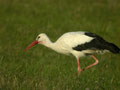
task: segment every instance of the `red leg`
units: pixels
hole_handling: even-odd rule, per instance
[[[98,60],[94,55],[90,55],[95,61],[96,62],[84,68],[83,70],[86,70],[96,65],[97,63],[98,65]]]
[[[77,59],[78,69],[78,74],[79,76],[82,70],[80,67],[80,65],[79,58]]]

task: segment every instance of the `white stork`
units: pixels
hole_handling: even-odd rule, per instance
[[[98,64],[98,59],[92,54],[107,51],[117,54],[118,53],[120,53],[120,49],[114,44],[104,40],[103,38],[95,34],[88,32],[82,32],[78,31],[80,32],[69,32],[64,34],[55,42],[51,42],[47,35],[44,33],[38,35],[35,41],[30,44],[25,50],[25,51],[29,49],[33,46],[37,44],[41,44],[56,51],[56,52],[68,55],[71,54],[76,57],[78,66],[78,74],[80,74],[80,72],[86,70],[91,67],[97,64]],[[95,61],[96,62],[82,69],[81,70],[80,65],[79,58],[83,56],[91,56]]]

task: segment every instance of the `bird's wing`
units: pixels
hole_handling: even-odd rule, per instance
[[[86,36],[94,38],[90,41],[88,42],[83,43],[85,44],[80,44],[75,47],[73,47],[73,49],[78,51],[87,50],[96,50],[94,51],[98,50],[102,50],[100,51],[107,50],[109,46],[107,45],[109,45],[107,41],[106,41],[101,37],[93,33],[86,32],[85,35]]]

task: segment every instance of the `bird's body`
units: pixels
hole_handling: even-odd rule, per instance
[[[89,37],[84,35],[84,32],[69,32],[71,33],[66,33],[61,36],[61,37],[54,43],[58,45],[55,45],[60,49],[56,49],[60,51],[57,51],[64,54],[72,54],[77,57],[85,56],[83,55],[85,54],[84,51],[82,52],[72,49],[75,47],[77,47],[77,45],[82,44],[83,44],[92,40],[94,38]],[[89,50],[88,51],[89,53]]]
[[[68,55],[70,54],[74,55],[77,59],[78,67],[78,72],[83,70],[81,69],[80,68],[79,57],[85,56],[86,55],[90,55],[94,60],[95,58],[96,62],[94,64],[90,65],[84,69],[87,69],[97,64],[98,62],[98,60],[92,55],[95,53],[107,51],[109,51],[113,53],[120,53],[120,49],[115,45],[112,43],[110,43],[106,41],[101,37],[95,34],[88,32],[82,32],[78,31],[80,32],[69,32],[64,34],[59,38],[58,39],[56,42],[51,42],[47,35],[43,33],[37,36],[36,41],[34,42],[26,48],[26,50],[32,47],[33,45],[38,44],[43,44],[43,45],[56,51],[56,52]]]

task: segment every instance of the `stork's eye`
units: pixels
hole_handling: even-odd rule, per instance
[[[38,36],[38,40],[40,37],[41,36]]]

